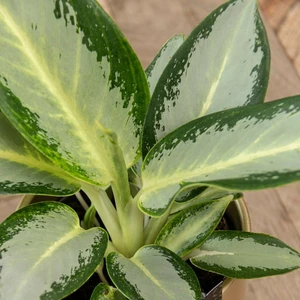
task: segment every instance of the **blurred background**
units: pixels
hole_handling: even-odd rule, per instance
[[[187,35],[204,17],[224,1],[220,0],[131,0],[98,0],[120,27],[138,55],[144,67],[147,67],[155,55],[168,38],[175,34],[183,33]],[[272,57],[270,82],[267,97],[268,101],[300,93],[300,0],[259,0],[260,10],[265,23],[269,39]],[[253,231],[268,233],[281,239],[296,249],[300,252],[300,183],[295,183],[284,187],[256,192],[245,192],[245,198],[250,212]],[[295,271],[290,274],[262,279],[250,280],[245,300],[300,300],[300,271]],[[0,222],[15,209],[20,197],[0,197]]]

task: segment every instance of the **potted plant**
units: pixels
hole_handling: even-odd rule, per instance
[[[91,202],[80,223],[78,215],[70,206],[57,201],[46,201],[24,207],[7,218],[0,226],[0,299],[63,299],[80,287],[96,272],[100,275],[90,299],[204,299],[198,278],[190,265],[231,278],[254,278],[285,273],[300,268],[300,254],[274,237],[236,230],[215,230],[229,205],[241,196],[242,191],[268,188],[296,181],[300,176],[299,96],[263,103],[269,77],[270,59],[268,43],[255,0],[235,0],[227,2],[210,14],[187,38],[177,35],[168,41],[145,72],[124,36],[96,0],[32,0],[24,2],[16,0],[1,0],[0,8],[1,52],[0,96],[1,194],[22,194],[64,197],[76,194],[83,206]]]

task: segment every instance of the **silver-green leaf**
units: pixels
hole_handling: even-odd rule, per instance
[[[0,225],[0,249],[1,299],[9,299],[20,300],[29,299],[33,300],[44,299],[62,299],[76,290],[93,274],[103,258],[108,242],[107,233],[99,227],[84,231],[79,225],[78,215],[69,206],[56,202],[45,202],[31,205],[17,211],[13,214]]]
[[[267,276],[283,274],[291,271],[300,268],[300,254],[296,251],[274,237],[262,234],[234,231],[216,231],[202,244],[200,248],[193,253],[194,255],[191,261],[197,267],[229,277],[234,278],[255,278]]]
[[[159,52],[151,63],[145,71],[149,85],[150,93],[152,95],[158,81],[163,72],[170,60],[178,49],[181,46],[185,39],[183,35],[175,35],[167,41],[165,45],[161,48]]]
[[[264,27],[258,12],[257,0],[230,0],[215,10],[201,23],[194,30],[174,55],[165,69],[156,86],[147,114],[143,138],[143,155],[145,155],[157,141],[178,127],[192,120],[211,113],[234,107],[263,102],[268,82],[270,63],[269,47]]]
[[[149,100],[149,89],[145,74],[135,54],[120,31],[96,0],[58,0],[54,1],[34,0],[27,1],[9,0],[0,0],[0,53],[1,59],[0,82],[0,108],[22,135],[57,165],[79,179],[104,186],[110,183],[116,176],[112,157],[115,147],[120,147],[124,155],[126,166],[130,167],[138,160],[141,154],[140,148],[142,128]]]
[[[229,203],[233,200],[233,196],[230,195],[223,198],[202,204],[193,206],[180,212],[170,219],[157,236],[155,243],[165,247],[171,250],[178,255],[182,257],[186,255],[196,248],[200,246],[205,240],[215,229],[219,223]]]
[[[111,253],[107,258],[107,269],[110,277],[119,290],[131,300],[151,300],[155,299],[174,300],[190,299],[201,300],[201,292],[198,280],[195,274],[189,266],[179,257],[171,251],[163,247],[156,245],[148,245],[138,250],[134,256],[130,259],[124,257],[118,253]]]
[[[0,190],[0,194],[31,194],[58,195],[60,196],[73,194],[80,189],[80,183],[65,172],[56,166],[24,139],[21,135],[11,124],[4,115],[0,111]]]
[[[179,128],[171,133],[154,146],[145,158],[142,171],[143,187],[139,195],[139,206],[145,213],[155,216],[163,214],[168,208],[183,186],[199,184],[209,185],[235,191],[252,190],[273,187],[295,181],[300,178],[300,97],[296,96],[267,103],[237,108],[216,113],[197,119]]]

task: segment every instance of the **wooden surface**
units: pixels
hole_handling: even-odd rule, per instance
[[[218,0],[130,0],[101,0],[101,1],[123,31],[140,58],[144,67],[148,65],[161,46],[170,36],[180,33],[188,34],[207,14],[224,1]],[[299,30],[295,30],[294,36],[298,36],[296,40],[286,37],[290,34],[287,23],[296,22],[300,29],[300,14],[290,13],[296,8],[298,12],[299,1],[295,0],[260,0],[261,6],[265,14],[265,21],[271,46],[272,56],[272,65],[270,82],[267,97],[268,101],[279,98],[300,93],[300,81],[296,71],[295,60],[300,59],[300,52],[295,51],[300,42]],[[281,188],[262,191],[245,193],[245,198],[247,202],[252,220],[252,231],[268,233],[278,237],[300,251],[300,183],[295,183]],[[300,271],[296,271],[286,275],[250,281],[245,300],[300,300]],[[8,200],[0,197],[0,221],[13,210],[17,202],[17,197]],[[291,60],[286,51],[294,55],[295,59]],[[287,46],[282,46],[283,40],[289,40]]]
[[[262,9],[272,28],[276,34],[279,41],[285,50],[288,56],[292,62],[297,73],[300,77],[300,29],[300,0],[260,0],[261,8]]]

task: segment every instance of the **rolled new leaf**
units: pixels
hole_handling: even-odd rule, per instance
[[[90,300],[126,300],[127,298],[120,293],[117,289],[108,285],[104,283],[101,283],[97,285],[92,294]]]
[[[1,59],[0,82],[0,108],[22,135],[54,163],[75,177],[87,182],[106,186],[117,176],[112,156],[120,147],[124,155],[126,166],[131,167],[141,155],[140,146],[140,138],[149,98],[149,90],[145,74],[135,54],[120,31],[96,0],[58,0],[54,1],[34,0],[21,4],[19,0],[2,0],[0,6],[0,53]]]
[[[201,300],[201,292],[198,280],[195,274],[189,266],[179,257],[171,251],[163,247],[156,245],[148,245],[138,250],[134,256],[130,259],[124,257],[118,253],[110,253],[107,258],[107,269],[110,277],[119,290],[129,299],[140,300],[151,300],[155,299],[176,300],[189,299]]]
[[[203,204],[193,206],[180,212],[170,219],[157,236],[155,243],[165,247],[171,250],[178,255],[182,257],[186,255],[196,248],[200,246],[205,240],[215,229],[221,220],[227,207],[233,198],[233,194],[223,198]]]
[[[84,231],[79,225],[79,220],[75,211],[65,204],[54,202],[45,202],[28,206],[14,213],[0,225],[0,245],[1,299],[12,299],[16,300],[33,299],[62,299],[82,286],[95,271],[103,258],[108,242],[107,233],[99,227]]]
[[[192,120],[211,113],[239,106],[263,102],[267,87],[270,67],[270,54],[267,38],[263,24],[259,15],[256,0],[232,0],[224,4],[211,13],[203,22],[199,24],[174,55],[165,69],[157,84],[148,110],[143,137],[143,156],[147,153],[155,143],[170,132],[182,125]]]
[[[0,190],[0,194],[32,194],[60,196],[73,194],[80,189],[80,185],[79,181],[72,177],[62,170],[54,165],[52,162],[25,140],[21,135],[0,111]]]
[[[170,205],[183,186],[199,184],[209,185],[237,191],[261,189],[280,185],[295,181],[300,178],[300,95],[267,103],[237,108],[216,113],[195,120],[179,128],[171,133],[154,146],[145,158],[142,171],[143,187],[139,195],[139,206],[145,213],[155,216],[163,214]]]
[[[198,267],[205,270],[223,275],[232,278],[257,278],[266,276],[277,275],[289,272],[296,269],[300,268],[300,254],[295,250],[291,248],[276,238],[262,234],[234,231],[215,231],[201,246],[198,250],[194,252],[194,257],[190,259],[193,264]]]

